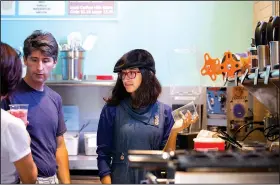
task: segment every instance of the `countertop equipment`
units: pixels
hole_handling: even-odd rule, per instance
[[[257,84],[259,79],[263,79],[264,84],[268,84],[269,78],[275,78],[279,77],[279,53],[280,31],[280,16],[270,16],[269,22],[261,21],[258,22],[255,31],[255,35],[254,42],[257,49],[257,59],[256,61],[255,56],[256,56],[254,52],[250,53],[251,57],[252,69],[246,69],[245,73],[238,79],[235,81],[241,81],[242,84],[246,80],[253,80],[255,86]],[[256,62],[257,61],[257,65]]]
[[[160,179],[151,173],[147,173],[146,180],[147,183],[165,183],[169,184],[178,183],[226,183],[279,183],[279,164],[274,162],[279,160],[279,151],[272,152],[244,151],[228,151],[220,152],[214,151],[208,152],[186,151],[179,151],[167,153],[160,151],[149,151],[133,150],[128,153],[129,164],[131,168],[151,170],[159,170],[166,169],[166,179]],[[201,178],[201,176],[206,176],[209,178]],[[252,178],[255,176],[259,178]]]

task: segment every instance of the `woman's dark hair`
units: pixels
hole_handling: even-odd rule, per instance
[[[139,87],[135,92],[135,96],[132,100],[132,105],[134,108],[138,108],[147,106],[156,102],[162,90],[160,83],[153,72],[151,70],[144,68],[140,68],[140,69],[142,76],[142,81]],[[112,96],[107,100],[106,101],[108,105],[112,105],[115,106],[119,104],[121,100],[122,100],[131,96],[131,94],[127,92],[123,84],[123,83],[122,79],[118,76],[117,82],[112,91]],[[147,51],[139,52],[139,50],[135,50],[135,53],[131,52],[128,53],[132,55],[134,54],[139,55],[148,55],[145,57],[139,57],[141,61],[137,61],[140,63],[142,62],[147,64],[151,62],[154,63],[154,61],[152,57]],[[135,63],[135,61],[129,61],[130,57],[125,54],[121,59],[119,59],[117,63],[121,60],[127,60],[123,62],[125,63]]]
[[[13,92],[20,81],[22,76],[22,63],[21,61],[19,52],[18,52],[10,46],[8,44],[1,42],[1,63],[0,67],[1,81],[1,96],[5,96],[10,94]]]
[[[24,51],[24,57],[27,58],[32,52],[36,50],[40,50],[42,53],[43,54],[54,59],[54,61],[57,61],[58,53],[58,45],[56,40],[52,34],[48,32],[43,32],[40,30],[36,30],[29,36],[25,39],[24,44],[23,53]]]

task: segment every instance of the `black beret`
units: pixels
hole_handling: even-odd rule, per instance
[[[147,51],[142,49],[134,49],[125,54],[119,59],[115,65],[113,73],[121,72],[123,70],[131,68],[143,68],[151,71],[155,74],[156,73],[155,66],[155,62],[152,55]]]

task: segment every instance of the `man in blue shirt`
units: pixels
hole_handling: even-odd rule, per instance
[[[44,84],[51,72],[57,63],[58,51],[58,45],[55,39],[51,33],[44,33],[41,31],[34,31],[24,42],[24,46],[23,50],[24,54],[24,63],[27,67],[26,75],[21,81],[16,90],[9,98],[2,101],[2,108],[8,110],[8,104],[29,104],[28,113],[28,120],[27,131],[29,132],[31,139],[31,149],[34,160],[38,168],[38,174],[37,183],[57,184],[59,179],[59,183],[70,183],[68,154],[64,140],[63,135],[66,131],[66,127],[62,109],[62,101],[61,96]]]

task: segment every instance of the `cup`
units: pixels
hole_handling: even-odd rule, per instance
[[[199,114],[197,113],[195,105],[193,101],[191,101],[191,102],[177,109],[172,111],[172,115],[174,119],[174,121],[176,121],[182,118],[182,115],[184,115],[188,112],[186,111],[190,111],[191,115],[192,113],[192,118],[193,118],[197,115]]]
[[[28,121],[27,122],[28,106],[30,105],[26,104],[11,104],[9,105],[10,109],[10,114],[11,114],[16,117],[19,118],[27,125]]]
[[[192,119],[195,119],[196,115],[197,117],[198,115],[196,108],[196,107],[193,101],[191,101],[191,102],[177,109],[172,111],[172,115],[175,122],[181,120],[179,119],[184,119],[184,117],[187,113],[189,111],[192,115]],[[187,133],[191,132],[191,127],[192,123],[189,128],[187,128],[182,132]]]

